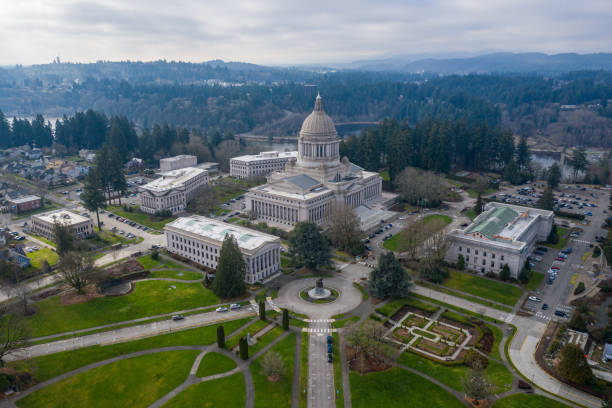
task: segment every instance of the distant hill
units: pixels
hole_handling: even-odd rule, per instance
[[[556,74],[580,70],[612,70],[612,53],[581,54],[571,53],[549,55],[542,53],[492,53],[484,55],[458,58],[432,58],[416,59],[410,56],[400,57],[394,57],[377,60],[364,60],[349,64],[351,69],[377,71],[396,71],[412,73],[427,72],[446,74],[493,73],[525,73]]]

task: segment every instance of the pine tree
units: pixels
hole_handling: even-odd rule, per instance
[[[511,272],[508,264],[504,264],[501,271],[500,272],[500,278],[502,281],[506,281],[510,279],[511,275]]]
[[[478,215],[482,213],[483,211],[483,203],[481,193],[478,193],[477,200],[474,209],[475,214]]]
[[[592,371],[588,364],[583,350],[579,346],[572,344],[568,344],[560,351],[560,361],[558,367],[558,371],[560,375],[568,380],[578,384],[584,384],[590,381],[593,377]]]
[[[561,173],[560,168],[557,163],[555,163],[548,169],[547,180],[548,186],[552,189],[553,189],[557,188],[561,180]]]
[[[224,329],[223,325],[219,325],[217,328],[217,344],[220,349],[224,349],[225,347],[225,338]]]
[[[220,252],[215,277],[211,286],[214,293],[221,298],[234,298],[240,296],[245,292],[246,288],[244,280],[246,272],[246,265],[235,238],[231,234],[227,234],[223,242]]]
[[[101,182],[95,167],[90,169],[90,170],[85,179],[81,196],[84,207],[90,211],[95,211],[97,220],[98,230],[102,230],[99,215],[99,209],[104,206],[105,200],[104,194],[102,188]]]
[[[537,208],[552,211],[554,207],[554,195],[551,188],[547,188],[543,193],[537,203]]]
[[[408,294],[411,284],[409,276],[399,261],[392,252],[387,252],[379,257],[377,268],[372,271],[370,275],[370,286],[372,294],[379,299],[383,299],[387,297],[399,298],[404,297]]]
[[[459,254],[458,257],[457,265],[456,265],[458,270],[464,270],[465,268],[465,259],[462,254]]]
[[[330,264],[331,260],[331,248],[327,239],[322,232],[320,227],[314,223],[308,222],[298,222],[289,235],[289,250],[293,263],[297,259],[301,260],[306,268],[313,270],[319,269]]]

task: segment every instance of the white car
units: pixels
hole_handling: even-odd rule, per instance
[[[541,299],[535,296],[529,296],[529,300],[537,302],[541,302]]]
[[[241,305],[240,304],[232,303],[230,306],[230,310],[240,309],[241,307]]]
[[[226,307],[218,307],[216,310],[216,312],[227,312],[228,310],[228,308]]]

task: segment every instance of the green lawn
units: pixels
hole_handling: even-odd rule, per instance
[[[156,267],[160,264],[160,258],[157,260],[152,259],[150,254],[145,256],[144,256],[137,259],[139,263],[143,266],[144,269],[150,269]]]
[[[450,289],[443,286],[436,285],[428,282],[421,282],[420,285],[434,290],[463,298],[469,301],[500,310],[507,312],[512,312],[512,307],[501,305],[495,302],[486,300],[473,296],[464,293],[460,294]]]
[[[495,326],[489,324],[485,325],[492,331],[495,337],[495,340],[490,353],[490,357],[501,361],[501,355],[499,350],[499,346],[503,338],[503,335],[502,330]]]
[[[530,291],[534,291],[538,289],[545,276],[543,273],[537,272],[534,271],[530,280],[529,281],[525,286],[526,289]]]
[[[33,407],[60,407],[64,408],[77,407],[86,407],[90,408],[103,407],[147,407],[180,384],[186,379],[193,361],[199,352],[194,350],[164,352],[135,357],[119,361],[78,374],[39,390],[18,401],[17,405],[24,408]]]
[[[477,191],[471,188],[467,188],[466,191],[470,197],[475,198],[477,198],[478,194]],[[497,189],[489,188],[488,188],[480,194],[482,195],[480,196],[486,196],[490,194],[492,194],[498,191]]]
[[[383,247],[388,250],[396,252],[399,251],[406,251],[403,247],[403,242],[406,238],[407,234],[411,234],[413,230],[418,230],[429,224],[442,220],[444,222],[439,224],[439,230],[443,229],[444,227],[452,222],[452,218],[446,215],[430,214],[419,220],[414,223],[384,242]],[[423,236],[419,236],[419,244],[426,240],[429,237]],[[438,231],[430,231],[433,234]]]
[[[87,365],[128,353],[160,347],[187,345],[208,345],[216,342],[216,334],[217,326],[216,324],[146,338],[132,341],[102,346],[94,346],[70,351],[66,351],[43,356],[35,357],[30,360],[35,364],[37,379],[42,382],[62,374]],[[251,318],[246,318],[223,323],[226,335],[236,330],[247,323]],[[8,365],[17,367],[22,363],[16,362]]]
[[[226,377],[193,385],[189,387],[165,404],[164,403],[163,408],[208,408],[212,407],[235,408],[241,408],[245,406],[245,402],[246,394],[244,378],[241,372],[233,375]]]
[[[463,391],[462,379],[468,371],[468,367],[462,364],[456,365],[444,365],[430,360],[411,352],[403,352],[397,362],[417,370],[434,378],[446,385],[458,391]],[[510,390],[513,382],[513,378],[511,372],[502,364],[489,359],[489,365],[486,371],[486,375],[490,382],[496,386],[495,393],[504,392]]]
[[[281,328],[282,327],[277,326],[258,339],[255,345],[249,347],[249,355],[252,356],[265,347],[277,338],[286,332]]]
[[[175,220],[175,217],[162,218],[140,212],[139,207],[135,205],[133,212],[124,211],[123,207],[109,206],[105,208],[107,211],[124,218],[126,218],[136,222],[141,225],[146,226],[150,228],[158,230],[162,230],[166,224]]]
[[[205,288],[199,283],[190,283],[159,281],[136,282],[134,291],[124,296],[97,298],[87,302],[70,305],[62,305],[59,297],[55,296],[36,303],[37,312],[26,320],[31,328],[33,337],[54,334],[149,316],[200,307],[220,303],[219,299],[212,291]]]
[[[376,309],[377,312],[386,316],[390,317],[402,307],[405,305],[409,305],[416,308],[421,309],[428,312],[433,313],[437,312],[439,307],[423,302],[411,296],[407,298],[391,300],[381,307]]]
[[[152,271],[148,277],[153,278],[168,278],[186,280],[200,280],[204,279],[203,274],[195,271],[187,270],[155,270],[157,271]]]
[[[424,408],[442,407],[446,408],[463,407],[465,406],[452,395],[438,386],[425,379],[400,368],[395,367],[385,371],[369,373],[362,376],[354,372],[350,372],[350,383],[352,404],[354,408],[365,408],[378,407],[393,408],[397,407]]]
[[[344,408],[344,404],[342,376],[342,369],[340,355],[339,338],[338,333],[332,333],[333,341],[333,369],[334,375],[335,397],[335,408]]]
[[[218,353],[212,352],[207,352],[202,359],[196,373],[196,377],[206,377],[212,375],[229,371],[233,369],[237,366],[236,362],[230,358],[224,355]]]
[[[307,398],[308,378],[308,359],[309,337],[309,333],[303,332],[301,335],[300,367],[299,389],[300,395],[298,403],[298,408],[307,408]]]
[[[466,213],[464,214],[472,220],[474,220],[475,219],[477,215],[474,209],[472,207],[465,212]]]
[[[26,234],[30,236],[55,248],[56,246],[55,242],[41,236],[29,232]]]
[[[473,274],[461,272],[450,269],[450,276],[443,284],[444,286],[497,302],[510,306],[513,306],[520,298],[523,292],[521,288],[499,281],[491,279],[483,278]]]
[[[252,324],[242,330],[230,339],[226,341],[226,349],[231,350],[238,345],[239,339],[242,337],[246,337],[249,332],[252,337],[270,323],[266,321],[262,321],[258,319],[258,320]],[[251,349],[250,347],[249,351],[249,355],[253,354],[250,353]]]
[[[294,347],[296,339],[295,333],[293,332],[270,349],[279,353],[284,363],[285,369],[285,373],[278,382],[270,382],[267,377],[261,374],[261,362],[266,354],[261,356],[250,364],[250,369],[252,373],[255,392],[254,408],[259,408],[287,408],[291,407],[292,395],[293,364],[294,360]]]
[[[335,328],[342,328],[346,326],[348,324],[355,323],[359,320],[359,316],[355,316],[348,318],[344,319],[340,319],[333,322],[332,325]]]
[[[41,247],[38,251],[30,252],[32,253],[27,253],[27,256],[30,260],[32,267],[39,269],[41,268],[45,259],[46,259],[48,263],[52,266],[58,263],[59,259],[59,255],[54,251],[50,249],[45,247]]]
[[[519,393],[513,395],[507,396],[498,400],[493,403],[492,408],[567,408],[570,406],[567,405],[543,396],[534,394],[530,395]]]
[[[361,292],[362,296],[362,301],[367,301],[369,298],[369,294],[368,292],[363,286],[356,282],[354,282],[353,285],[354,286]]]

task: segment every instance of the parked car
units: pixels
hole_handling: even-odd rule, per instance
[[[331,353],[329,354],[328,355],[328,362],[331,363],[333,362],[333,358]]]
[[[542,305],[542,310],[547,310],[548,308],[548,304],[544,303]]]
[[[560,257],[555,258],[556,261],[565,262],[565,259]]]
[[[564,311],[558,310],[557,310],[553,313],[557,316],[562,317],[566,317],[567,315]]]
[[[232,303],[230,306],[230,310],[234,310],[242,308],[241,307],[241,305],[236,303]]]
[[[327,338],[327,344],[332,344],[333,342],[333,337],[330,335],[328,335]]]
[[[185,317],[182,315],[174,315],[173,317],[172,315],[172,320],[175,321],[179,321],[184,319]]]
[[[535,296],[529,296],[529,300],[537,302],[541,302],[541,299]]]
[[[218,307],[216,310],[216,312],[227,312],[229,309],[226,307],[225,307],[221,306],[223,307]]]

